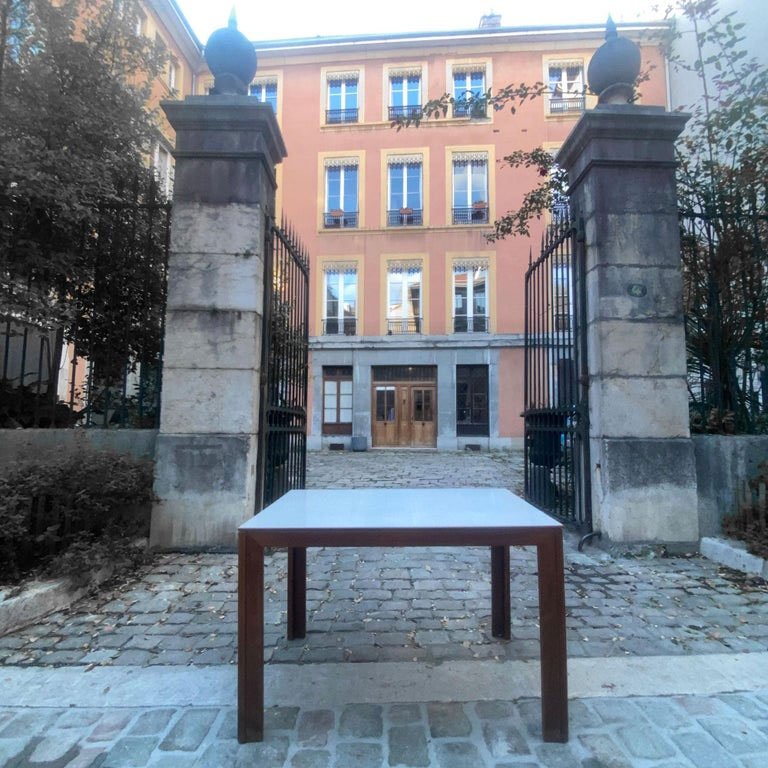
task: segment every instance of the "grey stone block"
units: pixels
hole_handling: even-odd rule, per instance
[[[382,714],[382,707],[374,704],[355,704],[346,706],[342,712],[339,727],[339,733],[340,737],[374,738],[381,737],[383,731]]]
[[[332,768],[381,768],[384,764],[383,751],[381,745],[377,743],[353,742],[348,743],[342,742],[338,742],[336,748],[336,757]]]
[[[694,732],[675,734],[671,737],[685,757],[698,768],[737,768],[739,763],[707,733]]]
[[[310,747],[321,747],[326,745],[329,735],[335,724],[335,718],[333,710],[312,710],[300,713],[297,729],[297,741],[301,746]]]
[[[185,712],[168,733],[160,745],[160,749],[164,751],[186,751],[191,752],[197,750],[209,731],[218,713],[216,709],[193,709]]]
[[[292,756],[290,762],[290,768],[330,768],[331,762],[331,756],[330,752],[323,750],[301,749]]]
[[[141,714],[136,721],[130,730],[128,735],[135,736],[159,735],[168,725],[175,712],[175,709],[152,709]]]
[[[470,722],[466,715],[462,704],[451,702],[437,702],[426,705],[430,730],[432,738],[457,737],[465,737],[471,733],[472,727]]]
[[[104,764],[104,768],[139,768],[147,764],[157,744],[157,739],[150,737],[126,737],[117,741],[107,754]]]
[[[483,737],[486,745],[492,756],[497,759],[515,755],[525,755],[530,754],[530,750],[518,729],[513,725],[505,721],[487,721],[482,724]]]
[[[239,745],[234,763],[234,768],[284,768],[290,745],[289,738],[283,734],[268,734],[264,742]],[[226,765],[233,765],[232,761]]]
[[[425,732],[423,726],[409,725],[391,727],[388,733],[389,765],[394,766],[402,765],[410,768],[425,767],[429,766],[429,757]]]
[[[439,743],[435,745],[435,751],[439,768],[467,768],[470,766],[484,766],[484,761],[477,747],[472,742],[459,742]]]

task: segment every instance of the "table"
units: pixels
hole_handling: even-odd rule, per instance
[[[483,488],[431,489],[376,489],[292,490],[239,527],[238,652],[238,741],[262,741],[264,734],[264,547],[288,547],[288,639],[306,636],[306,547],[490,546],[491,550],[491,594],[492,632],[495,637],[510,639],[510,569],[509,546],[533,546],[537,547],[542,701],[542,729],[544,741],[564,742],[568,741],[567,680],[562,525],[506,489]]]

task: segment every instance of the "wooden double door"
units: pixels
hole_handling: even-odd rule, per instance
[[[373,384],[372,399],[372,446],[377,447],[436,447],[436,389],[434,380],[429,382],[382,382]]]

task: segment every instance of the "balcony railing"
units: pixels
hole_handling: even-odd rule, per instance
[[[581,96],[563,97],[550,97],[549,104],[549,110],[550,114],[564,114],[584,111],[585,107],[585,98],[582,94]]]
[[[487,206],[481,206],[476,204],[469,207],[454,207],[452,216],[453,224],[479,224],[488,223],[489,219],[489,211]]]
[[[413,334],[421,334],[422,317],[404,319],[400,318],[387,318],[387,335]]]
[[[342,319],[336,318],[323,319],[323,335],[341,335],[352,336],[356,335],[356,318],[351,318],[347,317]]]
[[[403,118],[408,119],[414,119],[422,117],[422,104],[416,105],[388,106],[388,116],[390,120],[394,120]]]
[[[463,315],[459,316],[454,316],[454,333],[483,333],[488,332],[489,326],[489,318],[485,315]]]
[[[471,101],[455,100],[453,106],[452,114],[454,118],[462,117],[479,118],[487,118],[487,104],[483,101]]]
[[[354,108],[326,110],[326,124],[357,123],[358,119],[359,109],[356,107]]]
[[[389,210],[387,213],[387,225],[391,227],[416,226],[422,225],[423,221],[422,213],[422,209],[402,208],[401,209]]]
[[[353,212],[338,210],[324,212],[324,228],[356,228],[358,225],[358,211]]]

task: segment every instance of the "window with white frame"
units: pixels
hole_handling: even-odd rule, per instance
[[[584,69],[582,60],[573,60],[571,61],[552,61],[548,63],[547,71],[549,91],[548,102],[550,114],[554,115],[571,113],[584,111],[585,105]]]
[[[353,373],[351,366],[324,366],[323,371],[323,423],[322,430],[323,434],[352,434]]]
[[[272,108],[274,113],[277,114],[277,100],[278,90],[276,77],[271,77],[267,78],[257,78],[250,86],[249,91],[250,95],[254,97],[260,102],[269,104]]]
[[[413,118],[421,116],[422,103],[421,98],[421,69],[417,68],[390,70],[389,77],[389,103],[388,116],[391,121],[400,118]]]
[[[486,106],[482,99],[486,91],[485,72],[484,66],[471,65],[453,66],[453,117],[487,117]]]
[[[179,71],[178,64],[174,57],[169,57],[168,70],[168,86],[170,90],[175,90],[177,87],[177,82],[179,79]]]
[[[325,201],[324,228],[356,228],[358,224],[358,160],[354,158],[333,158],[325,161]]]
[[[165,197],[170,197],[172,188],[172,157],[170,151],[158,142],[155,148],[153,163],[155,171],[155,176],[157,180],[159,189]]]
[[[421,263],[391,263],[388,268],[387,287],[388,306],[387,321],[387,334],[404,334],[421,333],[422,285],[422,274]]]
[[[404,155],[402,156],[391,156],[387,158],[388,203],[387,220],[388,226],[400,226],[419,225],[423,224],[422,179],[422,155]]]
[[[355,265],[326,265],[324,272],[324,302],[323,333],[327,335],[356,335],[357,305],[357,271]]]
[[[488,332],[488,264],[485,259],[455,262],[453,266],[453,317],[454,333]]]
[[[327,91],[326,124],[351,123],[358,123],[359,115],[358,93],[359,79],[359,72],[347,72],[345,73],[330,73],[327,77]]]
[[[488,156],[486,152],[463,152],[453,154],[452,162],[453,170],[452,211],[452,224],[483,224],[489,222],[488,193]]]

